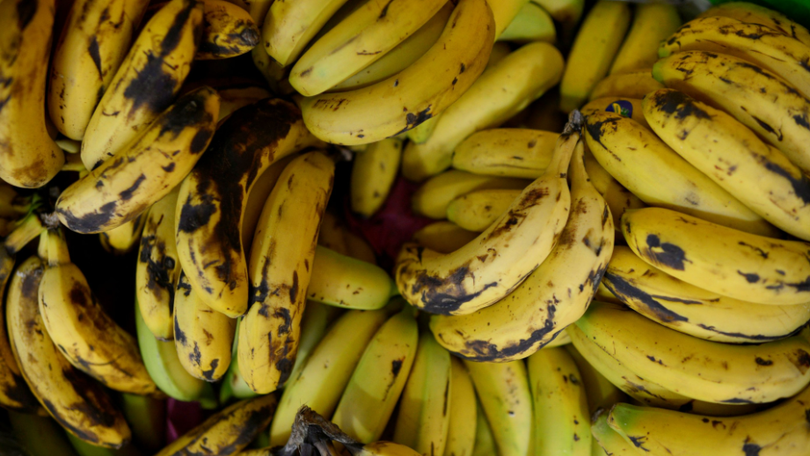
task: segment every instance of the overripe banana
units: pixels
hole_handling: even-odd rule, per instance
[[[777,11],[749,2],[729,2],[716,5],[700,14],[698,17],[704,17],[721,16],[733,18],[746,23],[758,24],[778,30],[786,36],[792,37],[800,41],[806,45],[810,46],[810,32],[803,26]]]
[[[418,244],[428,249],[441,253],[450,253],[462,247],[476,238],[479,233],[466,230],[451,222],[447,221],[437,221],[426,226],[414,233],[412,240]]]
[[[477,434],[476,426],[478,418],[477,414],[478,410],[474,387],[470,376],[462,361],[452,356],[450,377],[451,387],[449,405],[449,426],[444,456],[472,456]]]
[[[635,8],[631,27],[610,68],[609,74],[630,73],[651,68],[658,58],[658,51],[659,43],[667,38],[681,26],[681,22],[678,11],[674,5],[665,3],[639,3]]]
[[[491,224],[507,211],[514,200],[520,195],[521,191],[514,189],[489,189],[474,191],[461,196],[450,202],[447,209],[447,219],[462,228],[470,231],[479,232],[485,231]]]
[[[390,138],[369,145],[365,151],[355,155],[351,173],[350,190],[350,203],[353,211],[366,218],[370,217],[380,209],[386,200],[397,176],[402,153],[403,143],[402,139]]]
[[[522,190],[530,184],[531,180],[506,177],[481,175],[459,170],[448,170],[425,181],[411,196],[411,203],[413,211],[417,214],[436,219],[445,219],[448,205],[453,199],[476,190],[493,189],[517,189]]]
[[[636,99],[642,99],[646,94],[661,88],[664,86],[651,76],[650,66],[639,71],[613,74],[606,77],[597,83],[588,96],[588,102],[601,98],[616,97]]]
[[[194,59],[199,60],[206,60],[232,58],[249,52],[260,42],[259,28],[251,17],[249,12],[238,6],[223,0],[201,0],[204,5],[203,27],[202,34]]]
[[[343,255],[325,247],[317,246],[312,264],[312,271],[309,285],[306,289],[306,296],[310,300],[334,306],[360,310],[371,310],[378,309],[386,305],[391,297],[398,293],[395,283],[385,270],[372,263]]]
[[[99,241],[103,248],[109,253],[115,255],[124,255],[129,252],[140,243],[143,230],[145,225],[148,208],[147,210],[141,213],[131,220],[117,227],[105,232],[99,233]]]
[[[530,2],[524,4],[515,18],[511,21],[507,27],[498,37],[498,41],[508,41],[518,43],[526,43],[540,41],[554,44],[556,40],[556,31],[554,22],[550,15],[541,7],[534,3]]]
[[[485,175],[534,179],[539,178],[548,166],[559,134],[551,131],[540,131],[532,129],[517,129],[496,128],[484,130],[474,133],[457,145],[452,157],[452,168],[476,174]]]

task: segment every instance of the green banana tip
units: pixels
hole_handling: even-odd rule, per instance
[[[653,79],[654,79],[660,83],[664,84],[663,71],[663,67],[666,62],[666,59],[660,59],[653,65],[652,70],[652,75]]]

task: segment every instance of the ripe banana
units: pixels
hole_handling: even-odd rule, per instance
[[[414,233],[412,240],[418,244],[428,249],[441,253],[450,253],[462,247],[476,238],[479,233],[466,230],[451,222],[447,221],[437,221],[426,226]]]
[[[418,348],[413,365],[402,395],[393,435],[393,441],[411,448],[423,456],[443,455],[447,441],[449,422],[448,412],[452,406],[451,361],[450,353],[437,343],[430,332],[425,332],[419,337]]]
[[[638,71],[614,74],[607,76],[596,84],[588,96],[588,102],[602,98],[621,98],[642,99],[645,95],[658,89],[663,88],[663,84],[654,79],[651,75],[650,67]],[[652,6],[658,4],[649,4]]]
[[[173,312],[175,349],[181,364],[190,375],[209,382],[216,382],[225,375],[231,362],[234,334],[237,322],[223,314],[215,311],[204,303],[188,281],[186,275],[181,271],[175,291]]]
[[[505,297],[545,260],[557,242],[568,218],[570,195],[566,179],[569,160],[581,137],[577,130],[582,119],[576,113],[566,132],[559,137],[551,163],[544,174],[525,188],[506,213],[473,241],[451,254],[440,254],[413,243],[404,243],[396,262],[394,276],[401,294],[411,304],[430,313],[450,315],[465,315],[491,305]]]
[[[189,72],[192,61],[196,52],[203,20],[203,4],[193,0],[173,0],[159,9],[143,28],[109,84],[88,123],[82,143],[82,160],[88,170],[93,170],[101,163],[115,155],[148,128],[157,117],[170,106]]]
[[[538,351],[528,358],[527,367],[532,396],[534,414],[535,450],[536,454],[546,454],[580,456],[591,456],[591,433],[587,399],[581,375],[573,359],[564,348],[556,347]]]
[[[605,201],[588,181],[582,160],[582,145],[575,152],[569,171],[571,182],[571,209],[566,226],[548,257],[519,285],[500,301],[491,306],[468,315],[456,316],[432,316],[430,327],[440,344],[463,358],[476,361],[501,362],[525,358],[555,339],[564,328],[577,320],[586,310],[601,279],[613,249],[613,222]]]
[[[132,250],[140,242],[143,230],[146,220],[146,216],[149,209],[141,213],[131,220],[117,227],[105,232],[99,233],[99,240],[103,248],[109,253],[115,255],[124,255]]]
[[[484,413],[489,424],[500,456],[522,456],[532,454],[532,436],[534,432],[531,394],[526,366],[523,361],[514,361],[506,363],[484,363],[465,361]]]
[[[301,322],[301,334],[296,358],[288,382],[290,382],[299,377],[300,373],[305,365],[311,354],[320,342],[335,320],[343,313],[342,309],[312,301],[308,301]]]
[[[541,7],[534,3],[530,2],[524,4],[515,18],[511,21],[507,27],[497,38],[500,41],[508,41],[522,44],[526,43],[540,41],[554,44],[556,40],[556,33],[554,21],[548,13]]]
[[[760,343],[788,337],[810,320],[810,303],[780,306],[755,304],[726,297],[685,283],[644,262],[627,247],[622,246],[616,248],[610,261],[603,282],[621,301],[644,316],[672,329],[703,339],[729,343]]]
[[[335,166],[333,161],[319,152],[311,152],[296,158],[285,169],[263,207],[251,248],[248,267],[251,294],[248,312],[241,320],[238,343],[240,373],[252,390],[260,394],[270,393],[284,384],[289,376],[295,360],[299,339],[301,320],[314,263],[318,231],[322,216],[332,190]]]
[[[507,211],[514,200],[520,195],[521,191],[514,189],[490,189],[474,191],[461,196],[450,202],[447,209],[447,219],[464,229],[476,232],[483,232],[496,220]]]
[[[643,113],[642,104],[642,100],[640,99],[621,97],[607,97],[592,100],[582,107],[581,111],[584,116],[588,116],[595,111],[602,111],[615,113],[631,119],[648,129],[649,127]]]
[[[261,44],[254,47],[251,51],[251,57],[255,66],[267,83],[271,90],[275,93],[280,93],[282,90],[281,86],[285,80],[286,74],[286,70],[268,55]]]
[[[804,119],[810,119],[810,101],[798,93],[778,76],[758,66],[732,56],[700,51],[689,51],[672,55],[659,61],[653,68],[653,76],[667,86],[709,103],[724,110],[753,131],[771,145],[779,149],[798,167],[806,174],[810,174],[810,154],[806,149],[810,136],[810,124]]]
[[[565,112],[570,112],[583,104],[594,87],[607,73],[622,42],[629,25],[631,16],[629,4],[622,2],[599,0],[587,15],[578,32],[572,48],[568,56],[560,85],[561,98],[560,109]]]
[[[118,151],[113,158],[101,164],[62,192],[56,203],[56,212],[61,222],[71,230],[81,233],[94,233],[112,230],[133,219],[176,187],[196,164],[213,136],[219,109],[219,97],[214,89],[203,87],[182,97],[151,124],[142,130],[142,135]]]
[[[592,153],[587,148],[584,157],[584,163],[586,172],[591,182],[607,203],[614,221],[614,226],[617,238],[623,238],[621,231],[621,218],[626,211],[646,207],[645,203],[614,179],[599,163],[594,157]]]
[[[175,221],[176,239],[180,263],[198,297],[210,307],[233,318],[240,316],[247,310],[249,298],[249,284],[246,261],[241,240],[243,217],[249,193],[257,177],[276,161],[303,148],[319,144],[305,129],[298,110],[294,105],[279,99],[265,99],[235,111],[218,129],[217,134],[204,156],[181,184]]]
[[[667,57],[675,52],[696,50],[726,54],[746,60],[778,75],[789,83],[803,95],[810,98],[810,79],[807,75],[806,65],[810,57],[810,46],[769,27],[755,24],[747,23],[728,17],[715,16],[696,19],[687,23],[668,39],[660,44],[659,57]]]
[[[568,352],[576,364],[580,374],[580,378],[584,385],[589,409],[590,417],[599,409],[608,408],[616,403],[627,399],[627,396],[600,373],[583,357],[575,347],[570,335],[570,329],[566,329],[565,333],[572,342],[572,343],[564,347]]]
[[[730,345],[698,339],[661,326],[631,310],[610,304],[594,303],[576,325],[589,340],[641,377],[677,393],[708,402],[731,404],[765,403],[792,396],[802,390],[810,381],[810,343],[804,334],[759,345]],[[666,346],[669,350],[659,350],[659,346]]]
[[[365,349],[342,395],[332,418],[332,422],[351,437],[362,443],[370,443],[379,440],[390,418],[409,377],[416,356],[419,337],[419,331],[411,309],[407,308],[387,320],[376,333]]]
[[[6,302],[6,313],[10,345],[23,377],[34,395],[53,418],[63,427],[78,437],[100,446],[118,448],[127,444],[132,434],[124,418],[100,384],[85,376],[73,367],[58,349],[49,336],[39,312],[37,293],[44,271],[45,266],[39,258],[32,256],[18,267],[11,281]]]
[[[548,166],[559,134],[551,131],[540,131],[532,129],[517,129],[496,128],[479,131],[469,136],[456,147],[452,157],[452,168],[476,174],[485,175],[534,179],[540,177]]]
[[[757,234],[777,236],[777,230],[716,183],[685,160],[662,141],[653,133],[632,120],[615,113],[596,111],[586,117],[585,137],[590,151],[600,164],[620,183],[647,204],[679,211],[711,222]]]
[[[494,20],[495,30],[494,39],[497,39],[508,27],[526,4],[527,4],[529,0],[486,0],[490,5]]]
[[[325,247],[317,246],[312,264],[312,273],[306,292],[307,299],[329,305],[351,309],[362,310],[372,310],[381,308],[386,305],[391,297],[399,294],[396,285],[387,272],[375,264],[340,254]]]
[[[451,201],[458,197],[477,190],[492,189],[517,189],[522,190],[530,184],[530,180],[507,177],[480,175],[458,170],[448,170],[424,182],[411,196],[411,203],[413,211],[417,214],[434,219],[446,219],[447,208]]]
[[[352,168],[350,186],[350,198],[351,209],[363,217],[369,218],[380,209],[386,200],[397,176],[402,153],[403,143],[402,139],[390,138],[369,145],[365,151],[356,154]]]
[[[560,80],[564,64],[562,54],[551,44],[539,42],[525,45],[509,54],[500,62],[483,73],[467,91],[442,114],[428,140],[422,144],[409,143],[404,150],[402,161],[402,174],[410,180],[421,181],[446,169],[451,165],[454,150],[466,137],[485,128],[498,126],[522,110]]]
[[[242,245],[251,246],[258,222],[263,208],[266,201],[276,184],[281,174],[290,162],[297,158],[298,154],[290,154],[281,159],[276,161],[255,179],[254,185],[247,196],[247,200],[243,214],[241,233],[241,237]]]
[[[609,74],[630,73],[641,70],[647,70],[657,61],[659,43],[667,38],[681,26],[681,22],[678,11],[674,5],[663,3],[642,3],[636,5],[630,29],[610,68]]]
[[[202,34],[197,51],[194,56],[194,60],[206,60],[232,58],[249,52],[261,41],[258,27],[251,17],[249,12],[238,6],[223,0],[201,0],[204,5],[203,27]]]
[[[318,138],[333,143],[346,145],[371,143],[408,131],[431,117],[442,113],[469,88],[483,71],[494,41],[495,24],[492,13],[486,0],[460,0],[453,11],[441,36],[424,55],[400,73],[365,88],[333,94],[324,94],[299,100],[306,127]],[[424,80],[430,80],[432,84],[425,84]]]
[[[730,17],[746,23],[758,24],[775,29],[790,37],[797,39],[806,45],[810,46],[810,32],[803,26],[775,10],[760,6],[756,4],[748,2],[730,2],[717,5],[710,8],[698,16],[699,18],[717,16]]]
[[[0,5],[0,47],[3,51],[0,57],[0,80],[4,81],[0,90],[0,98],[3,108],[0,112],[0,179],[17,187],[38,188],[50,181],[60,170],[64,162],[64,153],[52,139],[46,128],[45,96],[47,71],[51,45],[51,32],[54,20],[54,0],[43,0],[35,2],[28,0],[8,0]]]
[[[472,456],[488,456],[497,455],[497,450],[492,430],[479,400],[476,400],[476,428],[475,442],[473,448]]]
[[[608,410],[601,410],[595,417],[591,425],[591,432],[593,437],[594,451],[593,456],[611,455],[616,456],[639,456],[643,451],[636,448],[631,442],[627,442],[622,436],[610,427],[607,420],[608,414]],[[598,453],[596,449],[598,446]]]
[[[645,116],[654,132],[676,152],[759,215],[777,227],[802,239],[810,241],[810,180],[778,150],[765,144],[750,130],[728,114],[697,101],[674,89],[662,89],[646,96],[643,102]]]
[[[444,456],[472,456],[476,438],[477,404],[474,387],[470,376],[462,361],[452,356],[450,377],[451,387],[451,396],[449,402],[449,426]]]

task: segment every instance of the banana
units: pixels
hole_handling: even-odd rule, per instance
[[[263,46],[257,44],[251,51],[251,55],[254,65],[263,77],[272,91],[279,94],[282,90],[281,87],[286,76],[287,71],[268,55]]]
[[[0,80],[5,81],[0,89],[0,98],[3,108],[0,112],[0,179],[16,187],[37,188],[46,184],[60,171],[64,162],[64,153],[51,138],[46,128],[45,96],[48,60],[50,56],[52,26],[54,21],[54,0],[43,0],[35,2],[28,0],[11,0],[2,3],[0,7],[0,46],[3,50],[0,60]]]
[[[411,304],[430,313],[450,315],[465,315],[491,305],[505,297],[545,260],[557,242],[568,218],[570,194],[565,177],[571,155],[580,141],[579,126],[581,119],[576,112],[574,118],[557,142],[554,155],[545,173],[525,188],[506,213],[473,241],[451,254],[440,254],[413,243],[404,244],[396,261],[394,276],[401,294]]]
[[[112,79],[126,55],[134,35],[149,4],[149,0],[111,0],[100,2],[89,0],[76,0],[72,6],[64,27],[55,47],[49,77],[47,104],[50,117],[59,132],[71,139],[81,141],[91,117],[99,101],[109,86]]]
[[[604,111],[619,114],[625,117],[630,118],[644,127],[649,129],[649,127],[643,113],[642,104],[642,100],[640,99],[621,97],[607,97],[592,100],[582,107],[581,111],[583,115],[587,116],[596,111]]]
[[[550,163],[555,144],[559,137],[559,133],[529,129],[517,129],[496,128],[484,130],[474,133],[457,145],[452,157],[452,168],[476,174],[531,179],[535,179],[541,176]]]
[[[332,422],[351,437],[362,443],[367,444],[379,440],[390,418],[409,377],[416,356],[419,337],[419,331],[411,309],[406,308],[386,321],[376,333],[365,349],[342,395],[332,418]]]
[[[447,208],[451,201],[458,197],[477,190],[492,189],[517,189],[522,190],[530,184],[530,180],[505,177],[480,175],[458,170],[451,169],[429,179],[422,184],[411,196],[411,205],[414,213],[434,219],[445,219],[447,212]]]
[[[204,7],[203,26],[202,35],[194,60],[207,60],[231,58],[250,52],[261,41],[258,27],[247,11],[238,6],[223,0],[202,0]]]
[[[616,248],[609,263],[603,282],[621,301],[644,316],[672,329],[703,339],[728,343],[760,343],[788,337],[810,320],[810,303],[781,306],[755,304],[726,297],[685,283],[644,262],[626,246]]]
[[[698,339],[661,326],[629,309],[602,303],[594,303],[576,325],[586,337],[603,350],[612,352],[615,359],[642,377],[674,392],[704,401],[730,404],[765,403],[796,394],[810,382],[810,343],[804,334],[759,345],[730,345]],[[665,345],[669,349],[664,351],[656,348]]]
[[[446,4],[446,0],[374,0],[366,2],[314,43],[297,61],[290,72],[289,83],[303,96],[312,96],[320,94],[362,70],[379,59],[418,30]]]
[[[803,26],[777,11],[748,2],[729,2],[714,6],[705,11],[698,16],[699,18],[717,16],[730,17],[738,20],[742,22],[762,25],[782,32],[785,36],[789,36],[798,40],[806,45],[810,46],[810,32]]]
[[[550,341],[545,345],[541,348],[551,348],[560,347],[571,344],[571,340],[566,331],[561,331]]]
[[[418,348],[412,368],[403,392],[394,429],[393,441],[412,448],[418,453],[424,456],[443,455],[447,441],[450,417],[447,412],[452,407],[451,354],[437,343],[430,332],[425,332],[419,337]]]
[[[100,384],[85,376],[72,366],[52,341],[40,315],[37,300],[37,292],[44,273],[45,266],[39,258],[32,256],[18,267],[11,281],[6,302],[6,315],[11,348],[22,375],[34,395],[53,418],[63,427],[78,437],[100,446],[118,448],[127,444],[131,437],[131,432],[124,418]]]
[[[484,363],[465,361],[484,413],[489,424],[500,456],[532,455],[532,435],[534,431],[531,394],[526,366],[523,361],[514,361],[506,363]]]
[[[398,294],[396,284],[386,271],[374,264],[344,255],[322,246],[317,246],[312,264],[312,271],[309,285],[306,289],[306,297],[310,300],[333,306],[359,310],[373,310],[381,308],[387,304],[390,298]]]
[[[462,228],[470,231],[479,232],[485,231],[492,223],[508,210],[513,201],[520,195],[521,191],[513,189],[490,189],[470,192],[451,201],[447,209],[447,219]]]
[[[18,454],[32,456],[78,456],[71,446],[71,442],[67,439],[67,433],[55,422],[51,418],[11,411],[8,411],[8,417],[13,433],[13,437],[9,443],[3,439],[4,449],[11,455]]]
[[[602,277],[613,250],[614,229],[608,208],[604,200],[589,182],[582,159],[583,148],[580,144],[574,154],[569,172],[571,180],[571,208],[567,223],[551,253],[525,280],[499,302],[475,313],[459,316],[432,316],[430,326],[439,343],[459,356],[473,361],[502,362],[525,358],[555,339],[564,328],[577,320],[586,310]]]
[[[561,53],[551,44],[539,42],[525,45],[509,54],[504,59],[481,75],[470,88],[442,114],[428,140],[422,144],[408,143],[402,156],[402,173],[409,180],[421,181],[450,167],[454,149],[467,137],[476,131],[498,126],[522,110],[551,87],[558,83],[563,71],[564,61]]]
[[[196,164],[213,136],[219,109],[219,98],[215,90],[208,87],[202,87],[180,98],[150,125],[142,129],[142,134],[117,152],[114,157],[99,165],[88,174],[71,185],[62,192],[56,203],[56,211],[60,221],[71,230],[81,233],[94,233],[112,230],[133,219],[176,187]]]
[[[566,62],[560,85],[561,100],[560,109],[566,113],[582,106],[595,85],[607,74],[611,64],[620,47],[629,26],[631,13],[628,3],[603,0],[599,0],[589,12],[580,28]]]
[[[390,138],[369,145],[364,152],[356,154],[352,168],[350,184],[350,198],[351,209],[363,217],[370,217],[379,210],[387,199],[398,173],[402,153],[403,141],[395,138]]]
[[[722,225],[762,235],[777,236],[778,232],[773,227],[707,176],[686,161],[653,133],[632,120],[615,113],[596,111],[586,117],[585,137],[590,151],[601,165],[619,182],[648,205],[667,208]]]
[[[238,454],[244,448],[260,433],[266,429],[272,419],[277,406],[277,399],[275,395],[267,395],[248,399],[236,403],[220,411],[158,452],[155,456],[168,456],[188,454],[201,454],[208,453],[220,456],[226,456]]]
[[[263,207],[251,248],[248,270],[251,290],[249,309],[240,322],[238,349],[240,373],[252,390],[260,394],[270,393],[284,384],[289,376],[294,363],[299,339],[301,320],[314,263],[319,224],[332,190],[335,166],[333,161],[320,152],[311,152],[296,158],[285,169]]]
[[[218,88],[217,91],[220,97],[220,109],[219,116],[217,120],[219,122],[231,114],[236,110],[265,98],[273,96],[267,88],[252,84],[240,84],[222,88]]]
[[[530,0],[487,0],[490,6],[494,19],[495,32],[494,39],[497,40],[498,38],[508,27],[526,4]]]
[[[470,376],[462,361],[454,357],[451,360],[451,372],[450,376],[451,388],[449,419],[449,426],[444,456],[472,456],[477,433],[476,426],[478,418],[477,402],[474,387]]]
[[[173,316],[174,326],[174,341],[178,359],[185,370],[194,377],[209,382],[216,382],[226,374],[231,361],[231,350],[237,321],[212,309],[204,303],[189,282],[186,275],[181,271],[174,294]]]
[[[242,245],[251,246],[252,242],[261,213],[265,203],[271,193],[281,174],[290,162],[297,158],[298,154],[290,154],[281,159],[276,161],[260,175],[256,177],[254,185],[247,196],[247,200],[243,214],[241,233]]]
[[[662,83],[654,79],[651,75],[650,66],[639,71],[613,74],[606,77],[597,83],[588,96],[588,102],[602,98],[621,98],[642,99],[646,94],[664,87]],[[659,5],[657,4],[651,4],[649,6]]]
[[[728,114],[697,101],[674,89],[662,89],[646,96],[643,102],[645,116],[654,132],[676,152],[759,215],[775,226],[801,239],[810,240],[810,180],[778,150],[765,144],[751,131]]]
[[[614,226],[617,238],[623,238],[621,231],[621,218],[626,211],[646,207],[645,203],[614,179],[599,163],[587,148],[584,157],[584,163],[586,172],[591,182],[607,203],[614,221]]]
[[[363,446],[359,449],[352,452],[352,456],[416,456],[420,454],[409,447],[392,442],[382,441],[378,441]]]
[[[696,19],[687,23],[668,39],[662,42],[659,48],[659,57],[663,58],[680,51],[705,51],[726,54],[746,60],[778,75],[800,92],[804,96],[810,99],[810,79],[805,68],[810,57],[810,47],[798,40],[784,35],[779,31],[766,26],[742,22],[728,17],[715,16]]]
[[[688,215],[660,208],[646,208],[624,214],[622,221],[622,230],[630,248],[646,262],[685,282],[725,296],[755,303],[773,305],[790,305],[808,303],[810,296],[810,290],[807,286],[810,275],[808,260],[810,256],[810,244],[799,241],[785,241],[752,234],[714,224]]]
[[[141,315],[147,327],[157,339],[165,341],[174,339],[172,310],[174,303],[174,288],[180,273],[180,268],[175,241],[174,220],[179,189],[175,188],[167,195],[154,204],[144,216],[145,224],[141,238],[136,269],[136,298],[139,304]]]
[[[301,322],[301,334],[296,358],[288,382],[290,382],[299,377],[300,373],[305,365],[311,354],[320,342],[335,320],[343,313],[342,309],[312,301],[308,301]]]
[[[556,42],[556,33],[554,21],[548,13],[541,7],[534,3],[530,2],[524,4],[515,18],[511,21],[507,27],[498,37],[498,41],[508,41],[518,43],[526,43],[538,41],[547,42],[552,44]]]
[[[428,119],[412,129],[408,130],[405,134],[410,141],[416,144],[421,144],[427,141],[430,137],[435,129],[437,123],[441,116],[437,115]],[[490,62],[491,64],[493,54],[491,52],[490,56],[490,60],[485,70],[490,67]],[[493,44],[493,50],[496,48]],[[511,52],[510,48],[509,52]]]
[[[8,254],[14,255],[24,248],[28,243],[37,238],[47,229],[40,218],[46,218],[47,214],[41,214],[39,210],[41,206],[39,202],[32,202],[28,208],[28,214],[24,216],[19,220],[13,223],[14,226],[10,233],[3,239],[2,243]]]
[[[565,333],[572,342],[572,344],[564,346],[576,364],[580,374],[580,378],[584,386],[588,403],[589,411],[591,417],[597,410],[608,408],[614,404],[621,401],[626,400],[627,396],[607,379],[586,360],[573,345],[573,339],[570,335],[571,330],[567,329]]]
[[[140,242],[149,209],[138,215],[133,219],[117,227],[105,232],[99,233],[99,240],[103,248],[109,253],[115,255],[124,255],[131,251]]]
[[[203,4],[193,0],[172,0],[160,9],[145,25],[113,77],[95,109],[86,128],[81,149],[82,160],[88,170],[93,170],[101,163],[115,155],[148,128],[159,115],[170,106],[189,72],[192,61],[196,52],[203,20]]]
[[[401,72],[368,87],[334,94],[324,94],[299,100],[306,127],[317,137],[328,142],[347,145],[370,143],[408,131],[431,117],[442,113],[468,89],[483,71],[494,41],[495,24],[492,13],[486,0],[460,0],[453,11],[441,36],[423,56]],[[424,80],[430,80],[432,84],[425,84]]]
[[[540,454],[591,456],[591,432],[586,394],[580,373],[573,359],[564,348],[557,347],[538,351],[528,358],[527,367],[534,411],[535,453]]]
[[[725,110],[771,145],[779,149],[798,167],[806,174],[810,174],[810,155],[804,147],[810,140],[810,127],[804,119],[810,119],[810,101],[782,80],[779,76],[738,58],[726,55],[700,51],[690,51],[671,55],[655,64],[652,76],[669,87]]]
[[[247,310],[249,297],[249,283],[244,252],[241,241],[243,217],[249,193],[257,177],[276,161],[306,147],[319,145],[305,129],[298,110],[294,105],[279,99],[265,99],[236,111],[222,124],[204,156],[181,184],[175,221],[176,241],[180,263],[198,297],[211,308],[232,318],[240,316]]]
[[[570,44],[580,20],[585,6],[585,0],[531,0],[531,2],[537,4],[550,14],[555,21],[560,23],[562,34],[562,41],[565,46],[571,45]]]
[[[610,427],[607,420],[608,414],[607,410],[601,410],[595,417],[591,425],[591,432],[593,437],[594,451],[593,456],[611,455],[616,456],[639,456],[644,452],[635,447],[632,443],[628,442],[618,433]]]
[[[284,445],[290,437],[291,429],[296,414],[302,405],[307,405],[324,416],[331,416],[340,399],[341,395],[362,355],[366,347],[390,314],[388,308],[374,311],[350,311],[339,317],[314,350],[301,370],[300,376],[293,379],[286,385],[279,401],[279,405],[270,428],[270,446]]]
[[[681,22],[678,11],[674,5],[663,3],[641,3],[636,6],[631,27],[614,60],[609,71],[610,75],[626,73],[649,69],[657,61],[659,43],[667,38],[681,26]]]
[[[447,221],[437,221],[426,226],[414,233],[412,240],[422,246],[440,253],[450,253],[462,247],[476,238],[479,233],[466,230],[451,222]]]
[[[130,426],[133,437],[133,443],[138,447],[148,451],[157,451],[163,446],[166,436],[166,423],[167,405],[165,397],[160,398],[122,393],[121,398],[121,410]]]
[[[607,419],[610,427],[640,450],[638,453],[678,455],[697,454],[739,454],[795,456],[805,455],[810,444],[807,429],[807,404],[810,399],[810,388],[806,388],[801,393],[767,410],[743,416],[716,418],[627,404],[618,404],[611,409]]]
[[[492,456],[498,454],[492,430],[488,422],[485,414],[479,400],[476,400],[476,429],[475,440],[473,448],[472,456]]]

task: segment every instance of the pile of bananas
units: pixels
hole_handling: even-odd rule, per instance
[[[331,456],[810,455],[810,208],[810,31],[780,13],[745,2],[725,3],[683,23],[678,9],[667,3],[563,0],[2,0],[0,8],[0,376],[0,446],[26,455],[311,455]],[[105,249],[93,261],[110,267],[86,269],[88,238]]]

